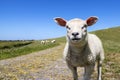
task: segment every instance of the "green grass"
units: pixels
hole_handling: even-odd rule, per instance
[[[0,42],[0,60],[10,58],[19,56],[27,54],[38,51],[53,47],[58,45],[61,44],[57,42],[53,44],[51,43],[46,44],[42,44],[40,43],[41,41],[24,42],[18,41],[19,42],[14,41],[16,42],[12,41],[14,42]]]
[[[91,33],[97,34],[96,35],[102,40],[105,52],[105,58],[103,66],[103,80],[119,80],[120,78],[120,27],[117,27],[108,29],[103,30],[99,30]]]
[[[0,49],[10,49],[11,48],[24,46],[32,43],[32,41],[0,41]]]
[[[101,30],[93,32],[91,32],[95,34],[102,40],[104,48],[106,53],[120,53],[120,27],[114,27],[116,28],[111,28],[103,30]]]

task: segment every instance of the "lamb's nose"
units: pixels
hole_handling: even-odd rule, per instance
[[[80,34],[77,32],[72,33],[73,36],[76,36]]]

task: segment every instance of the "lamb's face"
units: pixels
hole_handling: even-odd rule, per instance
[[[73,19],[69,21],[68,21],[66,25],[67,31],[67,35],[70,40],[70,41],[75,42],[79,42],[84,39],[85,39],[87,32],[87,26],[86,21],[85,21],[78,19]]]
[[[55,18],[55,23],[56,21],[59,25],[67,28],[67,35],[70,41],[74,42],[76,42],[74,43],[79,42],[85,39],[87,32],[87,26],[90,26],[94,24],[94,22],[95,24],[98,19],[97,17],[91,17],[86,20],[85,21],[80,19],[73,19],[69,21],[67,21],[62,18]]]

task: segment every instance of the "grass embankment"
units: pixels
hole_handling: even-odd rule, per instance
[[[60,43],[64,43],[65,42],[65,38],[58,38],[57,37],[56,42],[54,45],[56,46],[60,44],[62,44],[61,45],[62,46],[60,46],[53,48],[46,50],[39,52],[41,53],[36,53],[36,52],[30,55],[21,56],[18,60],[17,62],[16,59],[16,58],[11,59],[7,60],[9,64],[2,66],[0,66],[0,80],[27,80],[31,79],[32,80],[36,80],[36,77],[31,75],[32,74],[34,74],[38,72],[46,67],[51,65],[51,63],[52,63],[58,59],[62,57],[62,53],[64,45],[65,44],[63,44]],[[42,46],[44,50],[46,48],[48,48],[45,46],[48,46],[49,49],[50,47],[51,46],[53,47],[53,44],[51,45],[51,42],[50,44],[42,45],[37,43],[40,43],[40,41],[35,41],[34,43],[27,45],[27,47],[29,46],[33,48],[35,48],[39,47],[38,49],[41,50],[39,49],[43,49],[41,48]],[[22,46],[21,48],[23,48]],[[12,63],[9,63],[10,62]]]
[[[119,80],[120,78],[120,27],[115,27],[117,28],[113,28],[102,30],[96,31],[91,33],[97,34],[96,35],[102,40],[105,52],[105,60],[103,64],[103,71],[102,69],[103,76],[102,74],[103,80]],[[46,62],[47,62],[47,66],[49,64],[48,61],[48,60],[46,61],[45,60],[49,58],[49,62],[50,61],[52,61],[54,57],[54,61],[59,58],[61,58],[61,56],[59,56],[63,54],[60,53],[60,54],[56,54],[56,51],[55,53],[45,54],[38,59],[42,59],[38,61],[40,62],[41,61],[43,62],[39,63],[39,65],[40,66],[44,67],[46,66]],[[23,47],[20,47],[18,48],[31,47],[27,49],[28,51],[35,46],[35,48],[39,48],[39,49],[41,48],[37,46],[40,46],[39,41],[37,42],[36,40],[35,42],[30,44]],[[65,41],[65,37],[61,37],[63,38],[57,38],[56,40],[58,43],[57,42],[58,46],[60,41],[61,42],[64,43]],[[38,66],[38,63],[32,63],[31,62],[31,66],[33,64],[35,67],[35,65],[36,64],[37,64]],[[29,67],[27,67],[27,64],[26,65],[26,66],[28,69]],[[20,49],[23,51],[25,50]],[[21,66],[20,69],[22,69]],[[43,47],[45,47],[44,45]]]
[[[119,80],[120,78],[120,27],[115,27],[117,28],[113,28],[102,30],[97,31],[93,32],[95,34],[100,37],[101,41],[102,40],[105,52],[105,60],[103,66],[103,80]]]
[[[53,43],[41,44],[41,41],[3,41],[5,42],[0,42],[0,60],[10,58],[19,56],[31,53],[33,52],[42,50],[56,46],[60,44],[57,40],[56,43]]]

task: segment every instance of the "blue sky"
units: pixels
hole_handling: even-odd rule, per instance
[[[54,21],[53,18],[56,17],[61,17],[67,20],[69,20],[73,18],[80,18],[86,20],[88,17],[93,16],[97,16],[99,17],[99,21],[94,25],[88,28],[89,31],[97,30],[111,27],[118,26],[120,25],[120,0],[0,0],[0,40],[9,40],[28,39],[35,39],[37,40],[42,39],[53,38],[58,37],[65,36],[66,32],[66,30],[62,27],[58,26]]]

